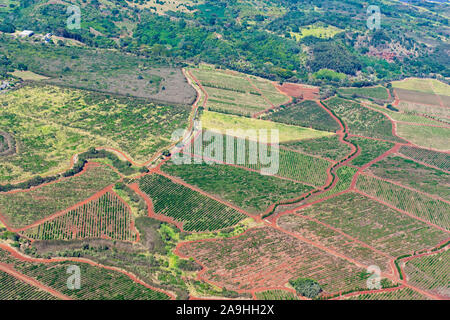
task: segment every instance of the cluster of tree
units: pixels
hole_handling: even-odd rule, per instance
[[[310,69],[314,72],[324,69],[328,69],[347,74],[352,75],[356,74],[357,71],[361,70],[362,66],[357,56],[349,51],[345,46],[339,43],[329,41],[318,43],[313,47],[313,58],[309,63]]]
[[[297,293],[305,297],[312,299],[312,298],[316,298],[322,291],[320,284],[316,281],[312,279],[304,278],[297,278],[299,279],[290,280],[289,283],[293,286]]]

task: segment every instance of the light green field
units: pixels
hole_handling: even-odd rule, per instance
[[[421,124],[428,124],[442,126],[443,124],[439,122],[416,114],[410,113],[398,112],[392,111],[386,108],[384,108],[377,106],[372,105],[371,107],[380,111],[386,114],[392,119],[396,121],[400,121],[405,122]]]
[[[392,82],[392,86],[395,88],[422,92],[427,93],[450,96],[450,86],[438,80],[434,79],[409,78],[401,81],[396,81]]]
[[[201,119],[203,128],[226,134],[226,130],[247,130],[251,129],[258,130],[262,129],[271,130],[279,130],[279,143],[317,138],[327,136],[333,135],[333,133],[329,132],[320,131],[312,129],[294,126],[263,120],[222,114],[214,112],[206,111],[203,114]],[[264,137],[260,137],[260,142],[270,142]],[[242,138],[246,137],[237,133],[235,136]],[[270,137],[270,130],[268,134]]]
[[[86,151],[89,147],[107,147],[121,150],[135,160],[141,162],[149,160],[155,152],[171,143],[170,138],[173,130],[186,127],[191,107],[185,106],[165,106],[128,98],[115,98],[87,91],[50,86],[30,85],[0,96],[0,130],[12,134],[17,142],[17,153],[0,159],[0,183],[20,181],[35,175],[48,175],[65,170],[70,166],[70,158],[75,154]]]
[[[23,80],[29,80],[36,81],[49,79],[49,78],[32,72],[30,71],[21,71],[17,70],[13,72],[12,71],[12,75],[17,77]]]
[[[300,32],[296,33],[297,32],[292,32],[290,33],[292,37],[299,41],[303,38],[309,36],[314,36],[312,37],[327,39],[332,38],[337,34],[343,31],[342,29],[336,27],[331,25],[325,26],[321,24],[317,23],[301,28]]]
[[[410,125],[401,123],[397,123],[397,134],[402,137],[406,139],[419,146],[427,148],[431,148],[443,151],[449,151],[450,149],[449,140],[450,142],[450,128],[445,128],[424,126]]]

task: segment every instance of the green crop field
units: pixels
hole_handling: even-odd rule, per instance
[[[397,123],[397,131],[398,135],[406,139],[419,146],[426,148],[432,148],[436,149],[440,151],[449,151],[450,149],[448,142],[450,138],[450,127],[446,128],[425,126],[410,125],[402,123]]]
[[[6,219],[12,227],[24,227],[36,221],[75,205],[80,202],[92,196],[103,189],[119,180],[119,177],[113,170],[106,166],[88,166],[85,172],[72,177],[64,178],[60,182],[55,182],[29,190],[21,190],[10,193],[0,193],[0,214],[6,217]]]
[[[436,167],[446,171],[450,171],[450,155],[430,150],[407,146],[402,146],[399,151],[403,155],[414,160],[422,162]]]
[[[294,105],[290,105],[285,108],[275,112],[271,113],[266,118],[276,122],[277,122],[311,128],[319,130],[334,132],[340,129],[338,123],[322,108],[314,101],[305,101]]]
[[[7,273],[0,271],[0,300],[56,300],[57,298],[50,294],[33,286],[21,281]]]
[[[278,201],[297,197],[312,189],[312,188],[304,184],[281,179],[271,176],[266,176],[262,175],[258,172],[254,172],[232,166],[216,164],[215,165],[201,164],[180,165],[170,164],[162,167],[162,170],[169,174],[180,178],[188,183],[228,201],[243,209],[255,214],[260,214],[272,204]],[[220,179],[214,178],[220,176]]]
[[[432,291],[433,292],[444,297],[450,297],[449,287],[450,281],[450,275],[448,271],[450,267],[450,251],[448,250],[443,251],[443,252],[414,259],[407,262],[405,268],[405,272],[412,284],[413,284],[423,289]]]
[[[234,209],[208,197],[181,185],[176,184],[167,178],[160,175],[153,174],[142,177],[139,181],[139,185],[142,191],[149,196],[152,200],[155,213],[165,215],[183,223],[183,229],[187,231],[195,231],[199,232],[206,231],[211,231],[226,228],[235,225],[246,217]]]
[[[401,183],[401,184],[430,194],[439,196],[450,202],[450,190],[449,188],[450,174],[441,171],[415,162],[411,160],[396,156],[389,156],[367,168],[377,176],[397,182]]]
[[[450,86],[447,84],[435,79],[410,78],[400,81],[396,81],[392,82],[392,87],[402,89],[422,92],[427,93],[450,96]]]
[[[337,91],[342,95],[348,96],[352,96],[380,100],[388,100],[389,96],[388,92],[386,88],[381,86],[377,86],[373,87],[351,88],[342,88]]]
[[[323,103],[346,123],[351,134],[367,136],[368,137],[378,138],[396,142],[404,142],[392,134],[392,125],[388,118],[377,112],[364,107],[358,103],[339,98],[332,98]]]
[[[126,241],[135,241],[137,234],[133,227],[133,223],[130,210],[126,206],[118,197],[111,193],[107,193],[98,199],[89,202],[61,216],[30,229],[26,230],[25,234],[31,239],[48,240],[70,240],[90,238],[102,238]]]
[[[254,130],[269,130],[268,134],[270,135],[270,130],[278,130],[279,134],[279,143],[285,142],[322,137],[332,135],[332,133],[328,132],[278,123],[270,121],[222,114],[221,113],[205,111],[201,118],[203,128],[218,132],[224,133],[228,130],[234,130],[236,131],[235,135],[239,137],[239,131]],[[261,142],[267,142],[267,140],[260,136]]]
[[[443,228],[450,231],[450,221],[448,213],[450,210],[450,204],[447,203],[440,200],[434,199],[429,196],[416,192],[370,176],[361,175],[358,178],[356,187],[360,190],[368,194],[388,203],[397,208],[408,212],[416,216]]]
[[[354,159],[351,161],[351,165],[362,166],[366,164],[380,156],[394,147],[394,143],[363,138],[357,137],[351,137],[347,139],[353,143],[357,145],[361,150],[360,154]]]
[[[93,299],[100,300],[165,300],[170,298],[165,294],[148,288],[141,284],[135,282],[125,275],[117,271],[109,270],[92,266],[86,263],[75,263],[70,261],[57,263],[32,263],[12,258],[9,254],[0,249],[0,262],[12,264],[16,270],[43,283],[44,284],[74,299],[85,300]],[[79,267],[81,276],[80,289],[70,290],[67,285],[70,274],[67,273],[68,268],[74,265]]]
[[[415,251],[430,247],[441,241],[445,240],[448,235],[444,232],[429,226],[422,222],[387,207],[362,195],[354,193],[347,193],[298,211],[299,214],[313,218],[318,220],[342,231],[348,235],[356,238],[363,242],[395,257]]]
[[[321,157],[335,161],[338,161],[346,157],[351,151],[350,147],[346,144],[339,141],[339,137],[335,135],[324,137],[293,142],[283,143],[282,146],[293,150]]]

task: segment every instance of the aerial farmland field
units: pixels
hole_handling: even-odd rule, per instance
[[[54,309],[58,301],[41,311],[45,300],[145,300],[145,316],[161,314],[168,318],[215,318],[217,314],[240,317],[285,319],[306,316],[309,306],[315,316],[327,308],[334,314],[363,316],[372,310],[394,317],[410,318],[407,311],[417,312],[419,305],[372,309],[365,300],[450,300],[450,79],[448,1],[342,0],[187,0],[0,0],[0,300],[40,301],[30,308],[14,305],[10,315],[28,318],[22,311],[62,316],[74,308]],[[94,308],[105,318],[118,307],[132,316],[139,311],[114,301],[110,306]],[[352,309],[340,312],[334,308],[349,304],[323,300],[358,300],[364,311]],[[430,305],[426,311],[447,315]],[[7,318],[7,302],[0,309]],[[94,317],[91,310],[82,310],[88,316]]]

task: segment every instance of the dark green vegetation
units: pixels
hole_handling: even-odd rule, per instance
[[[442,171],[419,164],[411,160],[396,156],[389,156],[374,164],[368,169],[377,176],[394,181],[398,182],[401,184],[430,194],[439,196],[447,200],[450,198],[450,187],[449,189],[450,174],[446,173]]]
[[[379,31],[369,31],[366,24],[368,16],[365,3],[348,0],[344,1],[330,0],[322,1],[274,0],[263,2],[228,0],[213,1],[208,0],[187,4],[188,10],[180,10],[174,6],[161,15],[155,14],[150,2],[146,0],[138,1],[138,8],[130,2],[115,0],[104,2],[93,0],[70,0],[65,2],[80,5],[82,13],[81,29],[66,29],[67,5],[40,0],[26,0],[5,11],[0,10],[0,31],[9,32],[15,30],[31,29],[40,33],[52,32],[67,39],[73,39],[92,47],[112,48],[124,51],[143,54],[159,62],[204,61],[233,69],[277,79],[299,78],[308,81],[308,73],[327,68],[348,74],[352,83],[367,84],[375,80],[416,74],[439,73],[449,76],[448,45],[445,40],[448,7],[444,4],[415,1],[414,6],[396,1],[373,0],[370,4],[379,6],[383,16],[382,27]],[[346,30],[331,37],[321,37],[319,31],[296,41],[291,33],[300,33],[303,28],[319,26]],[[393,64],[373,56],[381,52],[387,46],[396,57]],[[305,44],[314,53],[309,58],[304,50]],[[362,77],[351,78],[358,71],[362,71]],[[368,55],[368,46],[373,47],[372,56]],[[340,83],[347,83],[347,79],[342,79]],[[323,81],[317,78],[310,81]]]
[[[321,293],[322,289],[317,281],[311,279],[303,278],[297,278],[299,279],[294,279],[289,281],[290,285],[294,287],[297,293],[303,296],[311,299],[316,297]]]
[[[55,300],[56,298],[50,294],[26,283],[21,281],[5,272],[0,271],[0,284],[1,282],[0,291],[0,300]]]
[[[268,119],[277,122],[279,122],[291,125],[296,125],[306,127],[310,127],[314,129],[334,132],[338,130],[339,126],[333,118],[322,108],[314,101],[304,101],[297,104],[289,105],[279,111],[274,112],[269,114]]]
[[[183,223],[183,229],[187,231],[211,231],[221,229],[235,225],[246,216],[230,208],[221,203],[207,197],[184,186],[176,184],[167,178],[160,175],[153,174],[142,177],[139,181],[139,185],[142,191],[152,199],[154,212],[157,214],[165,215]]]
[[[312,189],[312,188],[303,184],[289,181],[270,176],[264,176],[259,173],[227,165],[212,165],[204,164],[178,165],[170,164],[162,167],[162,170],[171,175],[179,177],[188,183],[228,201],[252,213],[258,214],[264,211],[272,204],[280,200],[294,198]]]
[[[349,137],[348,140],[358,146],[361,150],[360,154],[356,158],[351,161],[351,164],[357,166],[362,166],[382,155],[389,150],[394,147],[394,143],[384,141],[368,139],[360,137]]]
[[[344,158],[349,154],[351,150],[349,146],[340,142],[338,136],[334,134],[334,136],[318,138],[318,139],[303,140],[301,141],[283,144],[287,148],[326,158],[336,161],[340,160]]]
[[[153,290],[135,282],[125,275],[117,271],[108,270],[92,266],[86,263],[63,262],[46,264],[25,262],[12,257],[6,252],[0,249],[0,262],[12,264],[16,270],[26,275],[36,279],[44,284],[53,288],[66,295],[75,299],[118,300],[165,300],[170,298],[166,294]],[[81,281],[79,289],[72,290],[68,288],[68,278],[70,275],[67,271],[69,267],[74,265],[80,268],[81,276]]]
[[[348,128],[350,134],[360,135],[397,142],[403,142],[403,140],[394,136],[392,133],[392,124],[387,117],[380,113],[364,107],[360,104],[352,101],[335,97],[323,102],[334,114],[347,124]]]

